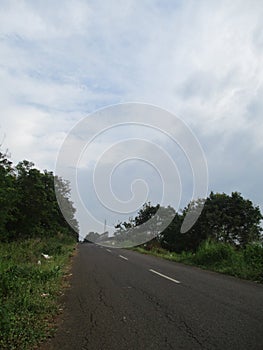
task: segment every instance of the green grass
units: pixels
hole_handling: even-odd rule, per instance
[[[52,321],[59,311],[59,298],[64,282],[64,278],[76,243],[72,239],[59,234],[57,237],[46,239],[29,239],[24,241],[0,244],[0,342],[0,349],[6,349],[10,350],[15,349],[31,349],[42,340],[51,335],[54,329]],[[46,260],[40,253],[49,254],[53,258]]]
[[[229,244],[222,243],[218,243],[211,241],[207,241],[201,244],[196,253],[187,252],[183,252],[179,254],[174,252],[170,252],[161,248],[154,248],[150,250],[147,250],[141,247],[133,248],[138,252],[146,254],[150,254],[156,256],[169,260],[197,266],[214,271],[227,274],[241,278],[255,281],[263,283],[263,246],[258,243],[248,245],[243,249],[238,250]]]

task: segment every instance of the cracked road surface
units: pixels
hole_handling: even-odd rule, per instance
[[[127,350],[154,349],[158,350],[169,349],[263,349],[263,286],[250,282],[153,257],[126,250],[104,248],[93,244],[79,244],[78,254],[74,261],[71,288],[66,292],[63,319],[55,336],[45,344],[43,349],[70,350]]]

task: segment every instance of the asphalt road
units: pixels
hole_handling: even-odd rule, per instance
[[[65,307],[63,318],[55,337],[45,344],[45,349],[68,350],[97,350],[162,349],[258,349],[263,350],[263,285],[241,280],[227,276],[176,263],[126,250],[104,248],[91,244],[81,244],[73,266],[72,286],[67,292],[65,298]]]

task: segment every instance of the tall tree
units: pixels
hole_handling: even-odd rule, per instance
[[[161,243],[165,248],[179,252],[184,250],[195,251],[203,241],[209,238],[219,241],[229,243],[243,247],[250,242],[256,241],[261,239],[261,235],[262,229],[260,223],[263,218],[261,213],[259,207],[253,205],[251,201],[243,198],[239,192],[233,192],[230,196],[224,193],[213,193],[212,191],[207,199],[198,199],[191,202],[184,209],[181,214],[176,214],[173,221],[161,234]],[[201,214],[196,222],[188,232],[181,233],[181,225],[189,209],[197,212],[203,207]]]
[[[14,171],[12,167],[12,162],[8,160],[6,154],[0,152],[0,240],[6,240],[10,237],[7,228],[8,223],[14,221],[15,210],[17,199],[17,192],[15,188],[15,176]]]
[[[45,171],[43,172],[35,168],[33,163],[25,160],[18,163],[17,167],[12,167],[12,164],[3,153],[0,153],[0,241],[39,236],[50,236],[62,231],[72,235],[78,240],[78,224],[75,218],[75,209],[70,199],[70,192],[69,183],[60,178],[55,177],[52,172]],[[59,207],[55,191],[54,184],[55,178],[56,180],[57,191],[59,199],[66,211],[68,222],[65,219]]]

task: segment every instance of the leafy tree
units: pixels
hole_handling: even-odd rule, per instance
[[[55,179],[56,197],[57,201],[56,200],[56,208],[57,220],[60,224],[61,226],[66,227],[70,224],[72,234],[75,234],[76,238],[78,237],[78,223],[76,219],[75,218],[75,214],[76,210],[73,205],[73,203],[70,199],[70,183],[60,177],[55,176],[54,179]],[[67,223],[66,224],[64,216],[61,214],[60,209],[61,208],[63,208],[63,214],[65,215],[67,219]],[[60,204],[60,207],[58,209],[57,200]]]
[[[98,240],[100,236],[99,233],[95,232],[91,231],[93,232],[89,232],[84,239],[84,242],[94,242],[94,243]]]
[[[175,213],[173,220],[169,226],[161,233],[160,238],[160,242],[162,247],[171,251],[180,252],[186,249],[185,238],[184,234],[182,234],[180,230],[183,220],[183,216],[178,213]]]
[[[142,209],[139,210],[138,214],[135,218],[134,220],[134,224],[135,226],[139,226],[148,221],[154,216],[160,207],[160,206],[158,203],[156,206],[152,206],[150,202],[144,204]]]
[[[129,218],[129,222],[120,222],[114,227],[118,230],[115,233],[115,237],[118,242],[128,241],[137,245],[141,242],[142,244],[147,240],[154,239],[154,241],[158,242],[160,238],[160,228],[167,220],[169,223],[175,214],[175,210],[170,206],[166,207],[162,207],[158,204],[154,206],[149,202],[144,204],[140,210],[135,218]]]
[[[12,231],[16,231],[17,238],[22,237],[31,237],[35,235],[35,233],[41,229],[41,221],[43,214],[43,205],[46,196],[45,189],[41,180],[41,174],[39,170],[33,168],[34,164],[28,161],[24,161],[19,163],[16,167],[17,176],[16,179],[16,187],[18,195],[17,210],[16,218],[15,222],[15,226]]]
[[[15,180],[14,171],[12,167],[12,162],[8,160],[6,154],[0,152],[0,240],[7,240],[8,238],[7,224],[13,220],[13,209],[15,206],[17,199],[17,193],[15,189]]]
[[[33,163],[25,160],[18,163],[17,167],[12,167],[12,164],[3,153],[0,153],[0,241],[39,236],[50,236],[62,232],[73,235],[78,241],[78,224],[75,218],[75,209],[70,199],[70,192],[69,183],[60,178],[56,178],[52,172],[46,171],[42,172],[35,168]],[[57,192],[61,203],[66,210],[67,216],[69,223],[65,221],[57,201],[54,185],[54,179],[56,179]]]
[[[260,240],[262,230],[260,224],[262,217],[259,207],[254,207],[252,202],[243,198],[239,192],[233,192],[230,196],[224,193],[213,193],[212,191],[207,199],[198,199],[191,202],[184,209],[181,214],[176,214],[172,222],[161,234],[161,242],[162,246],[170,250],[178,252],[184,251],[196,251],[200,244],[208,238],[218,242],[222,242],[243,247],[251,242]],[[203,209],[197,221],[187,232],[181,233],[181,226],[187,212],[190,210],[194,213],[200,211],[200,207]]]
[[[203,229],[206,223],[206,230],[209,230],[209,234],[217,241],[221,241],[244,246],[250,242],[255,241],[260,239],[262,228],[261,230],[260,222],[263,218],[261,213],[259,207],[254,207],[251,201],[243,198],[239,192],[233,192],[230,197],[224,193],[222,194],[210,192],[210,195],[205,204],[204,210],[202,214],[201,221],[203,221]]]

